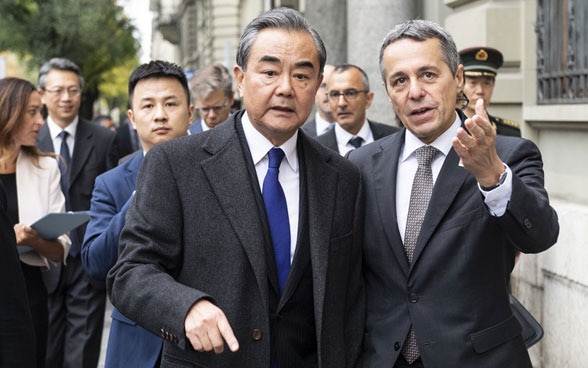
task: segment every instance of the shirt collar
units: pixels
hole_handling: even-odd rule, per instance
[[[446,156],[447,156],[452,147],[453,138],[456,136],[457,130],[461,125],[461,120],[456,112],[456,117],[454,123],[434,141],[430,145],[436,148]],[[424,143],[407,129],[406,131],[405,138],[404,147],[401,160],[405,161],[413,154],[415,150],[425,145]]]
[[[367,118],[362,125],[362,126],[356,135],[353,135],[344,129],[337,123],[334,128],[338,143],[339,142],[343,142],[346,144],[351,138],[355,137],[359,137],[363,138],[363,142],[368,142],[368,138],[370,138],[371,129],[370,129],[368,121],[367,122]]]
[[[76,116],[73,122],[68,125],[65,129],[62,129],[51,117],[52,116],[48,116],[47,119],[47,125],[52,139],[56,139],[61,132],[63,130],[67,131],[68,133],[71,137],[75,137],[76,132],[77,130],[77,126],[79,122],[79,118],[80,117]]]
[[[272,143],[257,130],[252,124],[248,116],[247,112],[245,112],[241,119],[244,132],[252,157],[254,165],[256,165],[265,158],[270,149],[274,147]],[[294,172],[298,171],[299,164],[296,149],[298,131],[296,131],[291,138],[290,138],[279,147],[284,151],[288,163]]]
[[[318,135],[322,134],[327,131],[333,126],[334,122],[332,123],[327,121],[320,116],[319,112],[316,112],[315,115],[316,128]]]

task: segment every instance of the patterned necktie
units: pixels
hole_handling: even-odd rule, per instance
[[[358,148],[362,145],[363,141],[363,138],[358,136],[352,138],[347,142],[351,145],[356,148]]]
[[[280,291],[282,294],[286,282],[290,267],[290,230],[289,219],[286,200],[283,189],[278,180],[279,171],[279,167],[285,154],[281,148],[273,148],[268,152],[269,162],[269,167],[263,183],[262,193],[265,204],[277,269]]]
[[[411,264],[413,261],[413,255],[418,237],[429,203],[433,188],[433,178],[431,166],[432,161],[439,152],[434,146],[422,146],[415,151],[418,163],[418,167],[413,182],[410,199],[404,240],[404,244],[407,257]],[[420,355],[416,341],[414,330],[411,326],[406,340],[401,352],[408,363],[412,364]]]

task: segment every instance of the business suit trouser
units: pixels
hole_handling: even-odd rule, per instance
[[[79,256],[74,257],[68,256],[67,265],[62,267],[60,279],[55,291],[49,294],[49,328],[46,367],[96,368],[99,360],[104,319],[106,299],[106,289],[99,290],[93,286],[84,270]]]

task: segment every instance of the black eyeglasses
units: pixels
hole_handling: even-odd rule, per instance
[[[212,106],[201,107],[197,107],[196,110],[202,115],[206,115],[210,113],[210,111],[214,111],[217,114],[228,106],[228,102],[226,102],[222,105]]]
[[[45,92],[53,96],[61,96],[65,94],[66,93],[70,96],[76,96],[80,94],[81,90],[78,88],[70,88],[66,89],[62,88],[57,88],[55,89],[50,90],[46,89],[43,89]]]
[[[330,91],[327,93],[328,97],[331,102],[336,102],[339,100],[339,96],[343,96],[345,100],[350,101],[357,99],[359,93],[366,93],[370,91],[366,90],[348,89],[347,89],[342,92],[334,90]]]

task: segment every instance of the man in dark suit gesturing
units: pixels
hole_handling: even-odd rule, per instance
[[[299,130],[311,111],[315,94],[320,84],[327,53],[320,37],[299,13],[290,9],[280,8],[267,11],[255,19],[246,27],[239,43],[234,74],[245,108],[211,130],[157,145],[145,157],[138,177],[135,197],[127,213],[125,226],[121,234],[119,259],[108,275],[109,294],[114,305],[125,315],[165,339],[161,366],[252,367],[354,367],[359,355],[365,316],[365,301],[361,271],[362,205],[359,172],[349,161],[322,146]]]
[[[335,67],[330,76],[327,85],[327,94],[331,111],[336,120],[334,128],[316,138],[318,142],[344,155],[351,150],[396,132],[398,128],[381,123],[368,120],[366,115],[375,94],[370,90],[369,80],[365,71],[356,65],[344,64]]]
[[[61,155],[62,189],[66,198],[66,211],[86,211],[90,209],[90,202],[95,179],[98,175],[115,166],[118,159],[118,152],[114,132],[78,116],[84,79],[78,66],[69,60],[61,58],[54,58],[44,63],[39,72],[39,86],[41,90],[42,100],[48,111],[47,123],[41,127],[37,139],[37,145],[42,151],[55,152]],[[99,358],[106,297],[104,285],[92,283],[83,268],[80,257],[81,243],[84,239],[85,225],[70,233],[72,243],[66,266],[56,265],[43,275],[49,294],[49,331],[47,355],[47,367],[97,367]]]
[[[412,20],[396,26],[386,37],[380,52],[380,67],[387,92],[396,114],[406,128],[376,143],[352,151],[348,158],[361,168],[366,196],[364,256],[367,302],[366,338],[363,359],[365,367],[532,367],[521,333],[521,328],[509,305],[508,282],[516,251],[535,253],[544,251],[556,242],[559,231],[557,216],[545,190],[540,151],[531,141],[513,137],[497,136],[484,110],[482,99],[476,105],[476,115],[469,119],[455,108],[458,93],[463,89],[463,69],[452,37],[439,25],[425,20]]]

